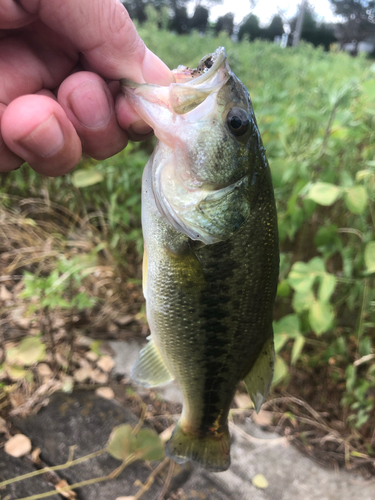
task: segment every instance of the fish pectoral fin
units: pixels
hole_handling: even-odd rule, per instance
[[[275,355],[273,339],[272,337],[267,340],[262,349],[260,354],[249,372],[244,379],[244,382],[249,395],[255,407],[257,413],[258,413],[268,394],[272,382],[274,367]]]
[[[142,349],[138,358],[131,372],[131,378],[137,383],[146,387],[155,387],[169,382],[173,380],[173,376],[172,375],[166,366],[157,347],[152,339],[151,339],[146,346]]]

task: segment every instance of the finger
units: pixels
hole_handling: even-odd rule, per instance
[[[148,137],[153,134],[153,129],[149,125],[144,122],[130,105],[127,101],[123,95],[118,95],[116,102],[116,113],[118,122],[120,126],[127,131],[129,138],[133,141],[140,141]]]
[[[75,128],[81,140],[84,152],[95,159],[105,159],[124,149],[127,143],[127,135],[120,127],[116,118],[112,94],[103,79],[96,74],[88,72],[80,72],[72,75],[63,82],[58,91],[58,100],[65,111],[67,116]]]
[[[50,28],[43,26],[41,22],[32,24],[38,33],[33,36],[29,33],[19,33],[14,36],[0,40],[0,102],[7,104],[20,95],[33,94],[43,88],[54,89],[70,72],[75,67],[78,57],[67,40],[54,34]]]
[[[68,0],[51,2],[51,0],[19,0],[24,9],[33,14],[38,14],[41,20],[56,32],[68,38],[83,55],[91,66],[105,78],[116,80],[127,77],[139,82],[144,81],[161,84],[167,84],[174,80],[170,71],[158,57],[146,48],[139,36],[126,10],[119,0]]]
[[[6,145],[2,138],[0,133],[0,172],[9,172],[16,169],[24,163],[24,160],[16,155],[11,151],[9,149]],[[0,132],[1,128],[2,117],[5,110],[6,106],[0,103]]]
[[[21,6],[13,0],[1,0],[0,5],[0,29],[12,29],[21,27],[26,25],[30,23],[38,17],[24,10],[22,6]]]
[[[43,95],[26,95],[18,98],[11,102],[4,112],[1,124],[1,132],[4,142],[11,151],[29,163],[34,170],[45,175],[54,176],[65,174],[77,165],[81,157],[81,143],[72,125],[60,105],[52,99]]]

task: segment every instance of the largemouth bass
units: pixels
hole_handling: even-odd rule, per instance
[[[279,261],[277,220],[271,176],[248,91],[230,69],[225,51],[222,47],[203,58],[195,70],[180,66],[174,72],[177,82],[165,87],[121,80],[122,87],[131,104],[145,121],[152,126],[159,141],[144,171],[142,193],[142,221],[145,249],[143,265],[143,287],[151,337],[132,370],[132,378],[140,384],[150,387],[161,385],[173,379],[179,383],[183,397],[182,415],[166,447],[166,454],[178,462],[191,460],[213,471],[224,471],[230,466],[230,442],[227,417],[238,384],[242,379],[258,412],[272,382],[274,359],[272,313],[277,284]]]

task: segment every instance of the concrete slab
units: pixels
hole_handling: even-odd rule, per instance
[[[0,489],[0,498],[6,498],[9,500],[14,500],[51,491],[55,491],[55,488],[44,479],[43,476],[38,476],[26,480],[10,484]],[[26,459],[13,457],[7,454],[4,450],[0,449],[0,482],[33,472],[36,470],[32,464],[28,463]],[[62,498],[59,494],[52,498]]]

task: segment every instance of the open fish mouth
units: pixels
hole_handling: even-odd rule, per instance
[[[176,115],[184,115],[195,109],[206,100],[208,96],[218,92],[228,80],[230,75],[230,69],[228,65],[226,52],[224,47],[219,47],[215,52],[204,57],[196,68],[192,69],[182,66],[172,71],[175,76],[176,82],[166,86],[161,86],[150,84],[140,84],[127,79],[120,80],[122,90],[131,104],[148,125],[154,129],[156,135],[162,142],[166,142],[165,134],[161,129],[172,125],[172,120],[176,121]],[[205,109],[196,116],[187,117],[189,121],[195,121],[204,115]]]

